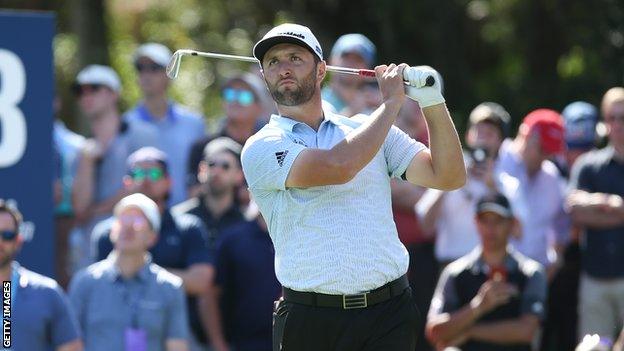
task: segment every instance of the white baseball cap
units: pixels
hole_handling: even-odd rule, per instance
[[[103,85],[107,87],[116,92],[121,92],[121,83],[119,77],[115,71],[109,66],[97,65],[89,65],[79,72],[76,79],[75,85],[95,84],[99,85]]]
[[[268,32],[261,40],[256,43],[253,49],[253,54],[255,58],[262,62],[263,57],[270,48],[281,43],[290,43],[299,45],[305,47],[315,54],[321,60],[323,60],[323,53],[319,42],[312,32],[308,27],[296,24],[286,23],[275,27]]]
[[[142,45],[135,51],[134,56],[134,62],[138,61],[142,57],[148,58],[157,64],[163,67],[167,66],[172,55],[172,52],[165,46],[161,44],[157,43],[147,43]]]
[[[159,233],[161,220],[160,213],[157,204],[152,199],[141,193],[135,193],[122,198],[115,206],[114,211],[114,215],[117,216],[124,210],[130,207],[133,207],[139,209],[149,221],[152,228],[156,233]]]

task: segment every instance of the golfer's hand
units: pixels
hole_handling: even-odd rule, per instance
[[[387,105],[391,105],[400,108],[405,100],[405,96],[403,76],[403,70],[408,66],[404,64],[397,65],[393,64],[387,65],[382,65],[375,67],[376,76],[382,97],[382,102]]]
[[[409,67],[406,73],[406,80],[411,83],[407,90],[407,96],[413,100],[418,102],[420,107],[423,108],[443,103],[446,102],[441,91],[441,77],[437,71],[429,66],[416,66],[414,67]],[[433,76],[435,79],[433,86],[424,86],[424,82],[428,76]]]

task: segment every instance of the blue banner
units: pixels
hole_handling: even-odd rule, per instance
[[[23,266],[48,276],[54,276],[54,240],[52,184],[53,180],[53,167],[52,136],[53,114],[52,108],[54,87],[52,42],[55,30],[55,22],[53,14],[17,12],[0,12],[0,86],[0,197],[14,201],[23,215],[26,222],[23,231],[29,241],[25,242],[18,259]]]

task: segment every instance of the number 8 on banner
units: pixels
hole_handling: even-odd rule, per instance
[[[22,62],[18,56],[12,52],[0,48],[0,128],[2,132],[0,136],[0,168],[10,167],[18,162],[22,157],[25,151],[27,143],[27,130],[26,123],[23,112],[19,109],[18,105],[24,97],[26,80],[24,67]]]

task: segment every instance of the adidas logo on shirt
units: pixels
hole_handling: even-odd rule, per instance
[[[283,151],[277,152],[275,153],[278,164],[281,168],[283,165],[283,163],[288,152],[288,150]]]

